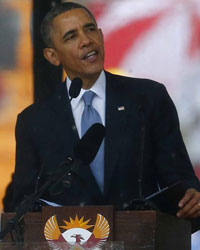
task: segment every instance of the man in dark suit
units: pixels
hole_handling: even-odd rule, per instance
[[[103,183],[99,184],[90,166],[81,166],[74,176],[70,187],[60,194],[55,196],[47,191],[41,198],[64,205],[88,205],[111,204],[121,210],[133,199],[139,196],[139,183],[141,184],[143,197],[157,191],[161,188],[181,180],[183,181],[187,190],[184,196],[179,203],[180,210],[176,213],[178,217],[187,218],[194,218],[200,216],[200,184],[194,172],[182,139],[176,110],[164,86],[151,80],[132,78],[114,75],[104,71],[104,49],[102,32],[97,26],[95,19],[88,9],[80,5],[68,2],[57,6],[46,15],[41,28],[43,38],[47,46],[44,50],[44,56],[51,63],[56,66],[62,65],[67,74],[67,81],[59,85],[54,95],[40,103],[34,104],[25,109],[18,117],[16,128],[16,167],[14,177],[14,207],[21,201],[24,195],[29,195],[34,192],[38,175],[42,176],[58,167],[65,160],[66,156],[71,155],[81,136],[81,118],[84,108],[83,94],[89,90],[96,93],[92,104],[101,117],[102,122],[106,128],[105,144],[104,149]],[[70,103],[68,93],[71,82],[75,77],[81,78],[83,83],[82,89],[78,97]],[[42,177],[39,184],[43,183]],[[141,165],[143,170],[141,175]]]

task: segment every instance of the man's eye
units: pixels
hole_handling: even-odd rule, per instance
[[[73,34],[69,36],[67,36],[65,40],[67,41],[72,40],[75,38],[75,35]]]
[[[97,29],[94,27],[89,27],[87,30],[88,32],[95,31]]]

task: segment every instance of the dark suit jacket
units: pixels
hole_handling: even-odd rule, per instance
[[[138,196],[138,181],[140,168],[143,158],[143,178],[142,185],[144,197],[158,190],[158,186],[163,187],[179,180],[184,180],[186,188],[193,187],[200,191],[200,184],[195,175],[181,136],[176,109],[164,86],[151,80],[130,78],[114,75],[106,72],[106,118],[105,155],[105,192],[102,196],[91,171],[88,166],[81,166],[78,173],[74,175],[72,186],[64,191],[61,195],[53,196],[46,192],[43,198],[65,205],[96,204],[112,204],[121,209],[125,203]],[[37,176],[41,169],[44,174],[58,167],[66,157],[71,155],[75,146],[79,140],[65,84],[63,82],[58,88],[55,94],[47,100],[41,103],[32,105],[25,109],[18,117],[16,128],[16,167],[14,179],[14,206],[19,203],[24,195],[33,193]],[[118,107],[125,107],[120,111]]]

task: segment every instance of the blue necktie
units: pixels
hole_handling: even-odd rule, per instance
[[[95,123],[101,123],[102,125],[102,121],[100,116],[96,109],[93,107],[92,102],[95,95],[95,93],[91,91],[86,91],[83,96],[84,103],[85,105],[81,120],[81,135],[83,136],[88,129]],[[95,178],[102,193],[104,192],[104,141],[103,141],[97,154],[95,158],[91,164],[90,163],[91,170]]]

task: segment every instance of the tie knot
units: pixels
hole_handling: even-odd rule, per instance
[[[86,106],[90,106],[92,103],[93,99],[95,95],[95,93],[94,92],[89,90],[90,91],[86,91],[83,95],[83,97],[82,97]]]

